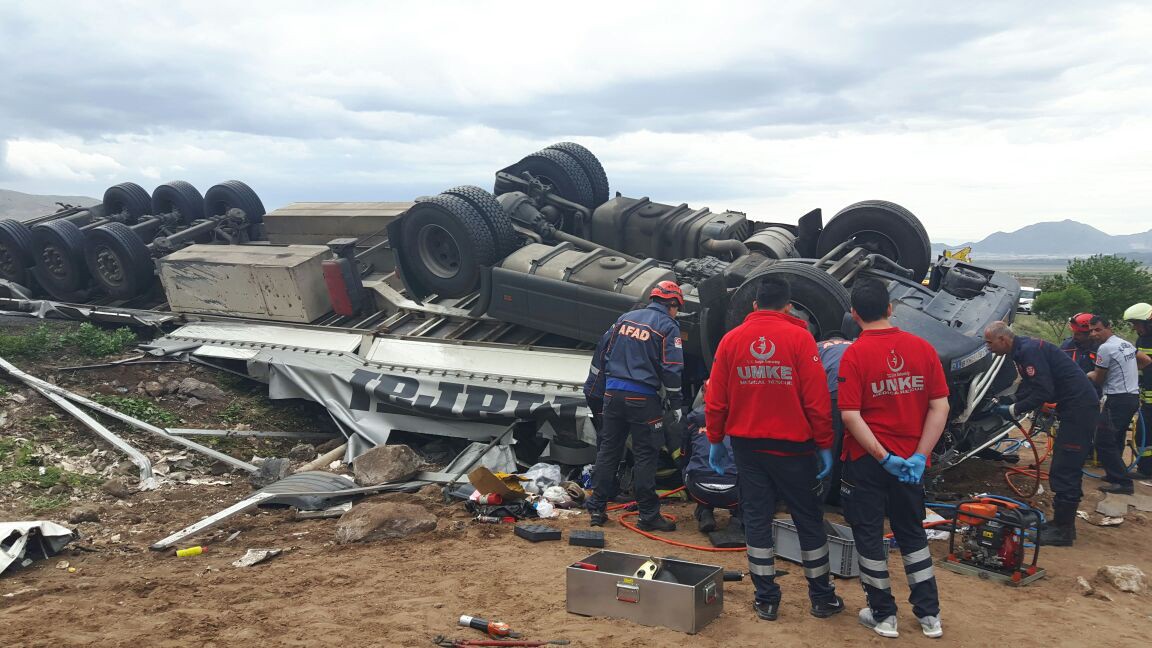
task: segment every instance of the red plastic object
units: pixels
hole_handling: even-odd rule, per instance
[[[335,313],[342,316],[351,316],[356,313],[352,303],[339,260],[324,260],[322,264],[322,270],[325,283],[328,289],[330,300]]]

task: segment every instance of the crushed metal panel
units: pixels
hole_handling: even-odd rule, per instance
[[[158,260],[159,272],[171,310],[178,312],[195,312],[305,323],[317,320],[332,310],[321,264],[332,255],[325,246],[239,246],[193,245]]]
[[[362,336],[358,334],[316,330],[296,327],[241,323],[217,322],[213,323],[203,322],[182,326],[166,336],[170,338],[222,343],[238,343],[256,346],[284,346],[323,351],[354,353],[359,349]]]
[[[247,348],[225,347],[210,345],[202,345],[192,355],[200,357],[206,357],[237,360],[248,360],[258,355],[259,351],[256,349]]]
[[[504,347],[455,344],[386,338],[377,338],[365,358],[370,361],[427,370],[453,370],[514,377],[547,382],[583,385],[586,378],[591,357],[591,353],[532,350]]]

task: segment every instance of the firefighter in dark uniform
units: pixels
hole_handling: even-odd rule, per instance
[[[1078,313],[1069,319],[1068,325],[1072,335],[1062,341],[1060,348],[1086,373],[1090,372],[1096,368],[1096,350],[1099,345],[1091,337],[1091,320],[1094,314],[1088,313]]]
[[[1147,366],[1141,372],[1139,382],[1141,402],[1140,414],[1137,423],[1136,442],[1139,454],[1137,472],[1145,478],[1152,476],[1152,366]],[[1145,303],[1137,303],[1125,310],[1122,318],[1132,325],[1138,337],[1135,345],[1140,352],[1152,356],[1152,305]]]
[[[776,621],[780,609],[781,589],[775,581],[775,548],[772,526],[777,498],[786,502],[797,530],[810,602],[810,614],[823,619],[843,611],[844,605],[830,580],[829,551],[819,496],[820,481],[831,472],[833,440],[829,391],[815,342],[805,321],[791,315],[791,285],[778,275],[771,275],[760,281],[752,311],[739,326],[728,332],[717,347],[705,396],[706,434],[710,443],[709,462],[716,474],[724,474],[730,461],[728,439],[737,468],[739,505],[744,523],[749,571],[755,588],[754,611],[763,620]]]
[[[638,527],[646,531],[673,531],[677,526],[660,515],[660,503],[655,491],[657,461],[660,449],[665,441],[663,426],[665,419],[678,425],[682,400],[683,353],[679,325],[674,318],[685,301],[680,287],[674,281],[662,281],[651,291],[649,306],[623,314],[605,335],[602,370],[605,381],[603,421],[593,479],[593,493],[586,503],[592,526],[601,526],[607,522],[606,506],[616,495],[619,487],[616,474],[630,434],[634,459],[633,482],[639,513]]]
[[[1054,493],[1054,516],[1041,530],[1040,544],[1055,546],[1071,546],[1076,538],[1075,523],[1078,505],[1082,498],[1082,471],[1084,463],[1091,452],[1099,411],[1099,400],[1095,387],[1082,370],[1069,356],[1053,345],[1042,340],[1016,335],[1005,322],[996,322],[985,329],[984,336],[988,350],[997,355],[1010,355],[1022,379],[1015,396],[1001,397],[993,412],[1008,419],[1016,419],[1046,403],[1056,403],[1056,415],[1060,425],[1049,469],[1050,485]]]
[[[602,425],[606,376],[603,370],[605,353],[615,328],[613,325],[599,340],[594,352],[590,365],[589,373],[584,384],[583,389],[587,404],[593,415],[593,424],[597,431],[597,438]]]

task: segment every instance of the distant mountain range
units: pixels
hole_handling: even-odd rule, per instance
[[[1099,254],[1116,254],[1134,258],[1146,259],[1152,256],[1152,230],[1130,235],[1110,235],[1084,223],[1071,220],[1034,223],[1013,232],[996,232],[979,241],[952,245],[933,243],[932,248],[935,254],[944,249],[954,250],[968,246],[972,246],[974,259],[1025,257],[1071,258]]]
[[[59,210],[58,202],[76,206],[86,207],[101,203],[99,199],[82,196],[68,196],[34,195],[4,189],[0,189],[0,219],[10,218],[18,220],[27,220],[31,218],[54,213]]]

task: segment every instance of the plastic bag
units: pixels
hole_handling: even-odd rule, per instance
[[[526,492],[534,494],[541,494],[547,487],[558,485],[562,480],[561,470],[558,465],[546,463],[537,463],[524,472],[522,476],[528,481],[523,481],[523,487]]]
[[[544,489],[542,495],[544,499],[556,505],[566,505],[571,502],[571,498],[564,487],[558,485],[556,486],[550,486]]]

